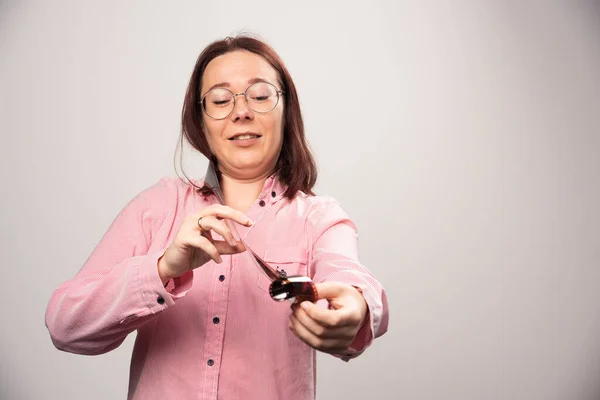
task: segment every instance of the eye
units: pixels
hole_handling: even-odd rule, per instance
[[[275,97],[276,91],[275,87],[267,83],[263,82],[260,82],[255,84],[248,88],[247,95],[249,99],[255,102],[265,102],[269,101]]]
[[[268,94],[258,95],[254,95],[254,93],[251,97],[252,100],[259,101],[267,101],[270,97],[270,95]]]
[[[231,100],[227,99],[222,100],[214,99],[215,100],[211,100],[212,104],[219,106],[227,105]]]
[[[231,93],[224,89],[219,88],[211,90],[206,96],[206,99],[209,105],[216,107],[221,107],[229,105],[233,100]]]

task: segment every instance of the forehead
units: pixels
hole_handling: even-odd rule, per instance
[[[218,84],[227,84],[223,86],[242,91],[246,89],[248,83],[251,79],[260,78],[275,84],[279,81],[277,73],[273,67],[261,56],[247,51],[235,51],[217,57],[210,61],[205,70],[202,79],[202,85],[201,92],[205,91],[212,86]]]

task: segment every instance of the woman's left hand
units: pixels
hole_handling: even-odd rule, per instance
[[[332,354],[339,354],[346,351],[355,338],[364,321],[368,311],[368,307],[361,293],[351,285],[337,282],[316,283],[317,291],[320,299],[326,299],[329,303],[330,309],[324,309],[308,301],[292,305],[293,312],[290,317],[289,327],[299,339],[315,349],[324,352]]]

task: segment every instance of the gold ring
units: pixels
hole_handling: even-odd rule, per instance
[[[206,231],[207,231],[207,230],[203,228],[201,224],[201,221],[203,217],[202,215],[201,218],[200,216],[197,223],[200,229],[201,234],[202,233]]]

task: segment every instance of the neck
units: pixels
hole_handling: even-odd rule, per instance
[[[266,173],[260,176],[251,178],[238,178],[230,175],[225,172],[221,172],[221,176],[220,183],[226,205],[244,213],[246,212],[258,197],[264,186],[265,181],[272,173]]]

